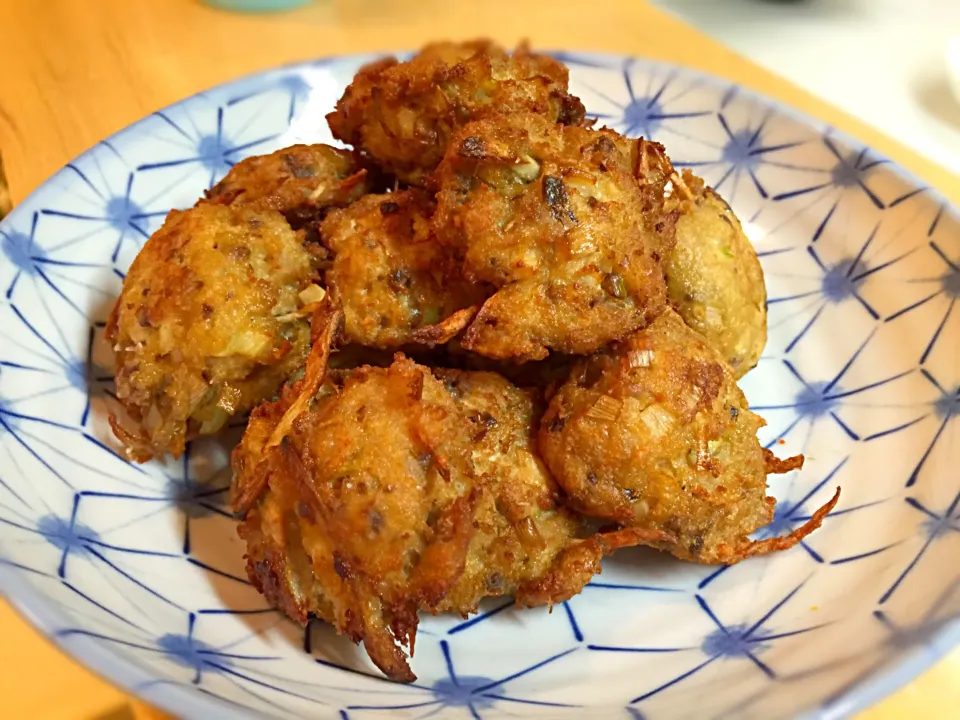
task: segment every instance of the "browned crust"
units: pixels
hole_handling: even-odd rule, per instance
[[[763,448],[765,466],[767,474],[784,474],[796,470],[802,469],[805,459],[802,454],[783,459],[778,458],[769,448]]]
[[[431,347],[447,343],[459,334],[473,321],[479,310],[478,306],[471,306],[457,311],[453,314],[439,323],[421,328],[412,332],[411,341]]]
[[[327,119],[334,136],[354,146],[405,182],[417,185],[430,184],[430,174],[442,157],[450,137],[459,127],[470,121],[503,113],[527,112],[541,114],[552,122],[574,125],[586,124],[583,103],[567,91],[568,72],[563,64],[546,56],[534,54],[523,43],[511,55],[490,40],[481,39],[466,42],[430,44],[409,61],[401,63],[393,58],[380,59],[360,69]]]
[[[838,487],[833,497],[816,511],[811,518],[788,535],[757,541],[751,541],[747,544],[734,547],[722,545],[717,548],[714,563],[731,565],[751,557],[787,550],[793,547],[814,531],[819,528],[825,518],[833,510],[839,499],[842,490]]]

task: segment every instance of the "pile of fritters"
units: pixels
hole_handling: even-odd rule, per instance
[[[472,614],[484,597],[512,595],[519,606],[551,605],[574,596],[601,569],[600,558],[619,548],[644,544],[696,563],[728,563],[790,547],[816,528],[838,500],[836,496],[790,536],[754,541],[749,536],[774,518],[765,476],[801,468],[803,457],[779,460],[756,440],[764,421],[752,412],[736,382],[757,363],[766,339],[766,293],[758,257],[729,205],[691,172],[676,173],[662,145],[591,127],[580,101],[568,92],[566,67],[523,46],[511,54],[488,41],[431,44],[408,62],[385,59],[361,69],[327,120],[335,136],[355,149],[298,145],[240,162],[189,211],[173,211],[134,261],[106,329],[116,349],[117,396],[126,413],[110,423],[134,460],[181,453],[192,438],[218,433],[231,418],[250,418],[234,455],[232,500],[247,551],[247,574],[269,601],[299,623],[319,617],[360,644],[388,678],[408,682],[419,612]]]

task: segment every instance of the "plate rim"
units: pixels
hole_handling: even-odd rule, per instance
[[[230,718],[256,719],[264,716],[218,695],[176,682],[141,685],[140,675],[148,682],[157,678],[138,664],[128,662],[116,651],[92,638],[80,637],[69,643],[57,633],[56,624],[66,617],[41,591],[20,580],[21,568],[0,553],[0,595],[20,617],[70,659],[130,696],[144,701],[177,717]],[[925,192],[942,207],[944,213],[960,219],[960,207],[912,171],[843,130],[776,99],[742,84],[689,65],[658,60],[638,55],[603,51],[543,49],[537,52],[559,58],[564,64],[590,66],[581,60],[601,60],[603,69],[614,71],[616,62],[640,64],[652,68],[679,71],[696,76],[707,84],[736,92],[824,135],[834,137],[847,145],[870,149],[878,158],[886,160],[885,169],[908,181],[920,192]],[[830,720],[849,717],[876,704],[919,676],[960,646],[960,617],[946,622],[933,637],[937,645],[915,645],[901,651],[874,671],[854,681],[822,705],[799,713],[794,720]],[[149,113],[119,129],[74,157],[39,184],[0,221],[0,230],[13,224],[66,166],[90,155],[100,143],[111,141],[153,117],[196,100],[211,92],[254,81],[260,77],[285,72],[302,72],[335,63],[361,64],[386,56],[406,57],[415,50],[383,50],[322,56],[286,63],[240,75],[203,89]]]

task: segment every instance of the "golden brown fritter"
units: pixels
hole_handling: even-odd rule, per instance
[[[139,428],[127,430],[113,420],[114,431],[138,462],[168,452],[178,457],[191,437],[216,433],[231,416],[242,414],[258,403],[273,396],[292,372],[301,366],[309,350],[309,304],[322,297],[313,257],[302,246],[302,234],[293,231],[281,214],[271,210],[205,204],[189,210],[170,212],[163,226],[148,240],[129,270],[107,326],[107,337],[115,346],[117,397]]]
[[[376,173],[370,173],[356,153],[322,144],[307,145],[299,144],[282,149],[267,155],[249,157],[237,163],[221,181],[205,193],[206,201],[221,204],[251,204],[263,209],[272,209],[283,213],[295,230],[322,219],[328,208],[345,207],[367,193],[378,190],[379,182]]]
[[[463,281],[447,249],[437,243],[428,221],[435,208],[432,198],[419,190],[407,190],[381,195],[368,195],[347,208],[331,212],[321,225],[321,240],[334,254],[333,265],[325,272],[328,288],[344,309],[347,338],[359,344],[384,348],[396,348],[408,343],[443,344],[469,323],[476,311],[471,305],[483,300],[483,289]]]
[[[471,121],[500,114],[521,112],[542,114],[550,123],[581,124],[585,116],[582,102],[567,92],[568,72],[563,64],[547,57],[531,53],[527,47],[521,46],[511,55],[487,39],[460,43],[445,42],[428,45],[409,61],[401,63],[393,58],[385,58],[362,68],[327,119],[334,136],[364,152],[379,164],[405,182],[422,186],[443,156],[450,138],[457,128]]]
[[[466,422],[441,384],[424,368],[401,358],[389,368],[360,368],[348,374],[341,387],[327,381],[299,413],[289,388],[282,399],[254,410],[246,435],[234,455],[235,510],[245,515],[239,531],[247,543],[247,574],[269,601],[302,624],[312,615],[324,619],[355,642],[362,642],[371,659],[389,678],[405,681],[415,680],[402,647],[413,649],[419,609],[436,607],[462,573],[480,492],[471,474],[466,438]],[[281,418],[292,409],[296,418],[271,448],[269,438],[284,428]]]
[[[539,414],[534,392],[517,388],[496,373],[433,370],[466,415],[473,434],[468,438],[474,472],[483,489],[473,522],[477,532],[472,537],[463,574],[436,609],[465,615],[476,611],[481,598],[512,595],[521,606],[560,603],[579,593],[592,576],[600,572],[600,558],[618,547],[638,544],[642,539],[631,530],[585,536],[581,518],[561,505],[558,487],[535,452],[536,443],[535,430]]]
[[[836,496],[790,536],[750,542],[748,535],[773,520],[775,500],[765,494],[767,472],[784,472],[802,466],[802,456],[781,462],[761,447],[755,434],[765,421],[750,411],[729,367],[703,337],[685,325],[676,313],[668,309],[655,323],[618,344],[612,351],[585,360],[552,399],[541,425],[539,446],[545,460],[574,507],[590,516],[608,519],[629,526],[666,532],[672,540],[650,543],[685,560],[703,563],[733,563],[747,557],[790,547],[815,529],[836,502]]]
[[[722,197],[686,170],[683,179],[693,198],[676,225],[676,248],[666,257],[664,265],[670,302],[689,326],[699,332],[718,350],[734,371],[738,380],[757,364],[766,342],[767,326],[766,291],[762,268],[756,252],[736,216]]]
[[[665,307],[666,289],[659,258],[672,251],[675,214],[664,210],[663,186],[673,171],[661,147],[643,140],[627,140],[613,131],[561,126],[535,115],[510,115],[468,124],[455,136],[437,173],[441,188],[434,223],[439,239],[460,254],[466,279],[490,284],[499,289],[484,305],[466,332],[462,347],[488,357],[533,360],[545,358],[549,350],[586,355],[650,322]]]
[[[632,529],[577,540],[578,519],[558,506],[556,488],[532,452],[533,410],[532,398],[495,375],[436,371],[441,379],[400,355],[389,368],[366,367],[325,376],[326,348],[336,316],[331,313],[327,331],[315,343],[303,380],[294,388],[287,387],[278,401],[257,407],[233,459],[235,511],[243,518],[239,531],[247,543],[247,568],[250,578],[271,603],[302,624],[312,615],[323,619],[356,642],[362,642],[374,663],[392,680],[413,681],[404,646],[412,655],[419,611],[470,613],[483,596],[515,593],[519,603],[530,605],[563,601],[579,591],[599,569],[600,556],[620,546],[655,540],[663,535]]]

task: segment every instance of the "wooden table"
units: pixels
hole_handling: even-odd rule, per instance
[[[291,13],[254,16],[219,12],[191,0],[46,0],[41,3],[0,0],[0,141],[13,201],[17,202],[68,161],[99,140],[159,108],[225,80],[287,62],[331,54],[414,47],[434,38],[487,35],[508,44],[529,36],[537,47],[609,51],[640,55],[706,70],[785,102],[850,133],[907,168],[952,199],[960,203],[960,179],[892,139],[758,67],[690,27],[639,0],[588,3],[550,0],[321,0]],[[76,718],[125,719],[150,712],[132,704],[124,695],[56,651],[4,605],[0,606],[0,716],[41,720]],[[905,688],[862,716],[861,720],[956,717],[960,703],[960,651]]]

